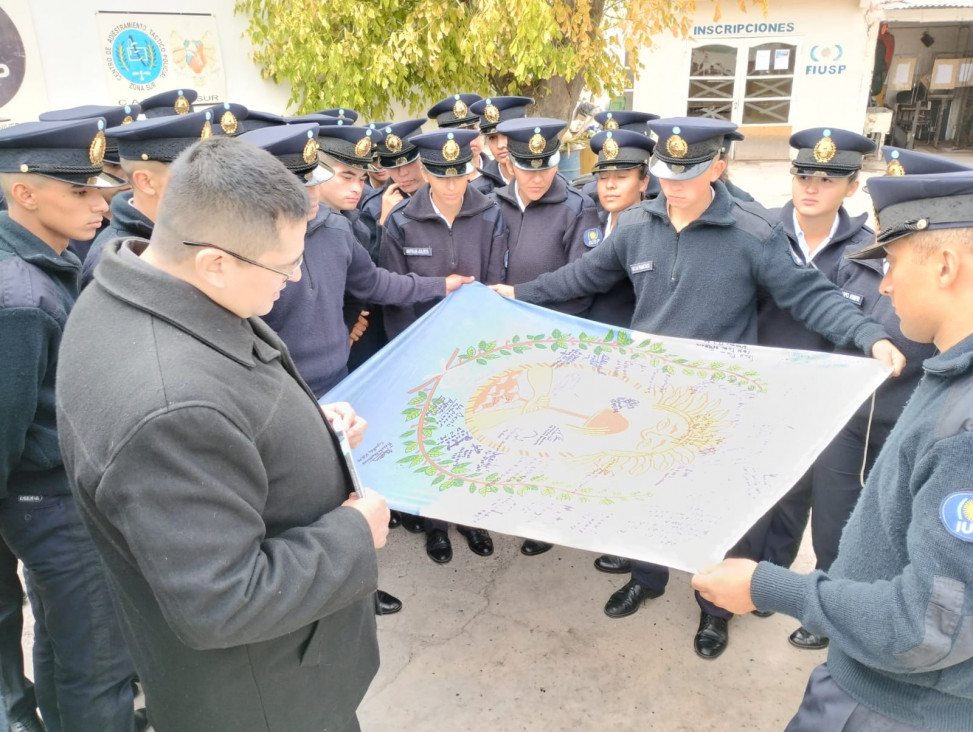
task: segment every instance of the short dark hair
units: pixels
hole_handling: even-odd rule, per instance
[[[296,176],[271,154],[244,140],[220,136],[197,142],[186,150],[171,164],[169,181],[160,208],[152,237],[152,247],[169,260],[180,261],[194,252],[182,244],[183,240],[200,241],[226,247],[246,256],[256,257],[279,246],[278,235],[281,222],[305,221],[310,209],[310,200],[307,192]]]

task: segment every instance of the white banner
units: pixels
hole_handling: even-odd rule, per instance
[[[209,14],[177,14],[98,12],[96,16],[110,99],[119,104],[134,102],[158,92],[181,88],[195,89],[198,93],[197,104],[209,104],[226,101],[226,81],[216,19]]]

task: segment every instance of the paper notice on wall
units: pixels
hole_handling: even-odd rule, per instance
[[[937,63],[935,67],[933,83],[938,86],[947,86],[951,85],[955,66],[950,63]]]
[[[774,70],[787,70],[789,66],[790,49],[776,49],[774,56]]]
[[[754,71],[766,71],[770,69],[770,50],[758,50],[755,56]]]
[[[909,83],[910,65],[905,63],[900,63],[896,68],[894,78],[894,83],[896,87],[906,87]]]

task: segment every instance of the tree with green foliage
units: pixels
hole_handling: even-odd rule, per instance
[[[395,101],[417,114],[452,92],[476,92],[487,95],[516,94],[536,98],[534,114],[569,119],[583,88],[598,96],[606,92],[616,96],[625,86],[628,73],[636,75],[642,70],[639,50],[652,44],[652,37],[665,31],[686,38],[696,9],[696,0],[238,0],[236,12],[249,15],[248,35],[253,44],[253,57],[265,78],[291,84],[291,102],[302,113],[335,106],[353,107],[372,120],[389,116]],[[720,0],[709,0],[716,20],[720,18]],[[766,12],[767,0],[750,0],[750,5]],[[747,0],[736,0],[741,9],[747,10]]]

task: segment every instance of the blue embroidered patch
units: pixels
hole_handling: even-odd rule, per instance
[[[585,245],[590,248],[593,248],[599,245],[603,239],[603,232],[597,228],[592,228],[585,231],[583,235],[583,241]]]
[[[973,542],[973,492],[959,492],[948,495],[943,501],[940,510],[940,518],[948,533],[966,542]]]

